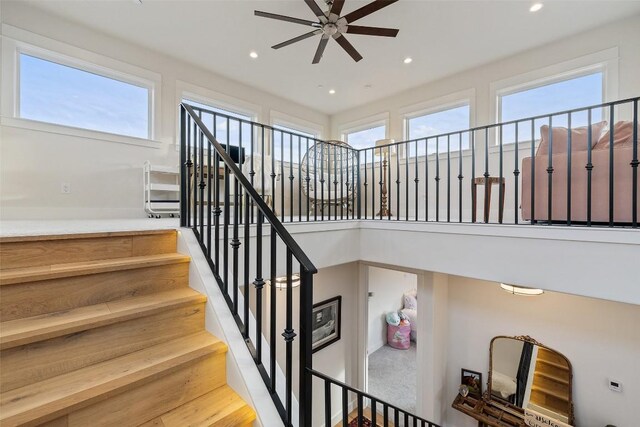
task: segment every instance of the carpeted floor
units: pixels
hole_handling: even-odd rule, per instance
[[[416,413],[416,345],[413,341],[409,350],[398,350],[386,345],[369,355],[368,366],[368,392],[377,397],[411,413]]]

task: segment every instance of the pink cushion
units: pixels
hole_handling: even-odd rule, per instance
[[[633,141],[633,123],[629,121],[620,121],[614,124],[613,135],[614,139],[613,142],[615,149],[626,146],[632,147]],[[593,148],[594,150],[605,149],[609,149],[610,135],[611,130],[609,130],[603,134]],[[640,124],[638,127],[638,136],[640,139]]]
[[[566,153],[568,144],[568,129],[565,127],[552,127],[552,146],[553,154]],[[588,147],[588,126],[573,128],[571,131],[571,140],[572,151],[587,151]],[[537,151],[536,156],[548,154],[549,146],[549,129],[548,125],[543,125],[540,130],[541,136],[541,140]],[[591,125],[592,132],[591,145],[592,147],[600,138],[602,131],[607,124],[606,120]]]

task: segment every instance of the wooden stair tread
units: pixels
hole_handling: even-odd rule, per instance
[[[553,361],[538,358],[536,363],[541,363],[549,365],[559,369],[568,371],[569,369],[569,367],[565,365],[557,363]]]
[[[569,386],[569,381],[566,379],[560,378],[558,377],[544,372],[536,371],[535,374],[536,375],[543,377],[551,381],[552,381],[565,385]]]
[[[119,322],[151,315],[165,309],[178,307],[206,301],[206,297],[190,288],[179,288],[174,290],[136,297],[129,298],[57,312],[13,320],[0,323],[0,349],[5,349],[53,338],[89,329]]]
[[[204,395],[172,410],[143,425],[148,427],[152,426],[175,427],[187,426],[192,427],[208,427],[212,426],[221,427],[241,426],[250,425],[256,417],[255,413],[251,407],[227,385],[223,385]]]
[[[176,233],[176,229],[172,228],[167,228],[165,229],[143,230],[119,231],[93,232],[85,233],[60,234],[40,235],[7,236],[0,237],[0,244],[8,243],[40,241],[63,240],[70,240],[90,238],[117,237],[147,235],[170,234]]]
[[[226,352],[227,348],[225,344],[206,332],[202,332],[148,348],[36,383],[0,394],[0,404],[2,408],[0,423],[4,426],[20,425],[26,423],[35,424],[54,419],[65,414],[168,374],[184,366],[216,353]]]
[[[560,400],[568,402],[569,398],[567,394],[561,394],[551,390],[545,388],[538,385],[534,385],[531,387],[532,391],[536,391],[546,395],[549,395]]]
[[[58,278],[87,275],[122,270],[126,270],[178,263],[190,262],[190,257],[177,253],[170,254],[163,254],[101,260],[75,263],[59,264],[48,266],[10,269],[0,272],[0,285],[7,285]]]

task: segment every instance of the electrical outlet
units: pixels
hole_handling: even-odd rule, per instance
[[[61,193],[64,194],[70,194],[71,192],[71,187],[70,183],[63,182],[61,185]]]
[[[613,379],[609,379],[608,383],[610,390],[611,390],[615,392],[622,392],[622,384],[618,381]]]

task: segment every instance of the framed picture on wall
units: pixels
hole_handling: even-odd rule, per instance
[[[475,396],[482,396],[482,375],[481,373],[462,368],[461,371],[461,384],[468,386],[469,394]]]
[[[324,348],[339,340],[341,332],[341,296],[337,296],[315,304],[314,303],[312,314],[312,351],[315,352]]]

